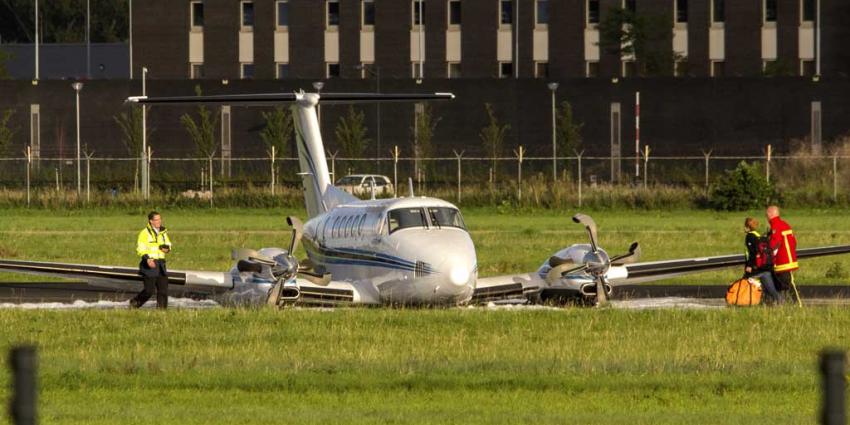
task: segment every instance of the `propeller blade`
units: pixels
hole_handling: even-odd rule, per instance
[[[238,261],[237,266],[237,270],[240,272],[245,272],[262,273],[262,265],[258,263],[248,260],[243,259]]]
[[[590,216],[580,213],[573,216],[572,220],[576,223],[581,224],[585,226],[589,236],[592,250],[592,252],[596,253],[598,249],[597,238],[597,227],[594,221]]]
[[[253,249],[243,248],[239,248],[231,250],[231,256],[232,260],[240,260],[247,259],[251,257],[255,257],[259,255],[257,251]]]
[[[555,256],[551,256],[548,261],[548,263],[552,268],[557,267],[563,264],[570,263],[572,263],[572,259],[566,259]]]
[[[641,251],[638,242],[633,242],[630,247],[628,253],[616,256],[610,260],[610,263],[620,265],[627,264],[631,264],[636,262],[640,259]]]
[[[596,278],[596,307],[604,307],[608,305],[608,297],[605,288],[605,282],[604,277],[601,275]]]
[[[300,241],[303,235],[303,224],[297,217],[291,216],[287,216],[287,222],[292,228],[293,232],[288,251],[290,255],[294,255]]]
[[[567,267],[574,265],[572,263],[566,263],[555,267],[552,267],[547,274],[545,279],[548,283],[552,284],[556,282],[564,276],[573,273],[581,271],[586,269],[587,265],[585,264],[570,268]]]
[[[274,307],[278,305],[283,287],[284,285],[281,283],[276,283],[269,292],[267,300],[267,305]]]

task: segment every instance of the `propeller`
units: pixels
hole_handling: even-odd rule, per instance
[[[627,253],[610,258],[603,250],[599,249],[596,223],[590,216],[579,213],[572,217],[573,222],[584,225],[587,231],[590,242],[590,251],[585,254],[581,264],[574,264],[571,259],[566,259],[555,256],[550,257],[549,264],[551,268],[546,277],[546,281],[551,283],[573,273],[584,272],[593,277],[596,285],[596,306],[603,306],[607,304],[608,298],[605,288],[609,285],[605,277],[612,264],[620,265],[636,262],[640,255],[640,247],[638,242],[632,242]]]
[[[296,276],[301,277],[317,285],[326,286],[331,282],[331,275],[323,267],[314,265],[308,258],[300,262],[294,257],[294,253],[298,246],[303,235],[303,224],[298,218],[291,216],[286,218],[288,224],[292,229],[292,236],[287,250],[273,258],[263,255],[252,249],[237,249],[232,251],[232,259],[237,260],[237,271],[242,272],[251,272],[262,276],[276,283],[270,291],[267,301],[268,305],[277,305],[285,282]]]

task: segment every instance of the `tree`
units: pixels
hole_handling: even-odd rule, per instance
[[[40,1],[39,6],[39,29],[44,43],[68,43],[81,42],[85,40],[86,9],[84,1],[64,1]],[[90,33],[92,42],[125,42],[128,34],[128,5],[126,0],[91,0],[91,11]],[[34,0],[1,0],[0,5],[0,38],[5,43],[34,43]]]
[[[10,123],[11,119],[15,112],[13,109],[5,109],[0,116],[0,155],[5,156],[8,152],[11,146],[13,137],[17,131],[17,129],[11,126]]]
[[[131,158],[137,158],[135,162],[134,187],[138,188],[140,166],[143,160],[144,154],[142,151],[142,128],[143,124],[142,113],[142,107],[138,106],[133,106],[128,110],[112,117],[122,132],[122,142],[126,148]],[[147,132],[148,136],[153,132],[149,127]]]
[[[584,124],[574,122],[573,114],[571,106],[569,102],[563,101],[557,113],[556,120],[556,137],[558,148],[562,155],[570,155],[581,146],[582,138],[580,132]]]
[[[510,125],[506,124],[501,124],[496,116],[490,103],[485,103],[485,109],[487,113],[489,124],[480,131],[479,136],[483,143],[485,148],[485,152],[492,158],[492,165],[491,167],[494,178],[496,174],[496,158],[501,155],[504,141],[506,133],[510,130]]]
[[[419,163],[418,159],[431,157],[433,153],[433,147],[432,140],[435,129],[441,118],[434,118],[433,111],[427,103],[417,104],[417,109],[415,113],[415,119],[414,126],[411,130],[414,137],[415,152],[414,153],[420,168],[423,172],[427,170],[428,166]]]
[[[365,115],[362,111],[356,110],[353,106],[349,106],[347,115],[340,117],[334,133],[337,141],[344,157],[349,158],[360,158],[370,141],[366,136],[367,132],[367,128],[364,124],[365,120]]]
[[[733,211],[743,211],[762,207],[776,200],[776,192],[772,184],[768,182],[759,164],[750,164],[743,161],[733,170],[727,170],[711,194],[710,202],[715,209]]]
[[[201,157],[210,159],[215,155],[217,144],[215,138],[215,130],[218,124],[218,117],[210,112],[204,105],[200,105],[197,109],[198,121],[196,122],[189,114],[185,114],[180,117],[180,121],[189,134],[196,147],[198,153]],[[201,96],[202,92],[200,86],[195,86],[196,95]]]
[[[10,59],[11,59],[12,55],[4,50],[0,49],[0,80],[11,79],[11,75],[8,71],[7,64]]]
[[[293,125],[292,116],[288,109],[279,106],[270,112],[262,112],[261,114],[266,123],[265,127],[260,133],[260,138],[270,150],[274,146],[277,157],[288,157],[290,154],[290,142],[293,131]]]
[[[675,64],[683,60],[683,56],[673,51],[671,47],[673,32],[671,23],[673,18],[668,14],[650,15],[638,15],[626,9],[614,7],[608,11],[605,17],[599,25],[600,37],[599,45],[608,53],[619,54],[625,57],[634,57],[636,62],[638,74],[642,76],[668,76],[673,74]]]

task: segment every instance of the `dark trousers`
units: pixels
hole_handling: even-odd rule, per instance
[[[140,261],[140,273],[143,277],[144,289],[135,297],[130,302],[131,307],[138,308],[145,304],[155,292],[157,297],[157,307],[161,309],[167,308],[168,300],[168,278],[165,264],[165,260],[155,260],[156,264],[154,268],[148,268],[146,261]]]

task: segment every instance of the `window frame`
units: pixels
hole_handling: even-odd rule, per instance
[[[326,62],[326,79],[335,78],[340,78],[341,76],[341,71],[340,64],[337,62]],[[336,74],[338,75],[331,75],[331,70],[332,66],[336,66],[337,73]]]
[[[534,64],[534,78],[541,79],[549,78],[549,62],[547,61],[535,61]],[[540,75],[539,68],[541,66],[545,66],[546,71],[545,75]]]
[[[360,18],[361,30],[374,30],[375,23],[376,19],[376,4],[375,0],[362,0],[360,10]],[[372,5],[373,13],[373,23],[369,24],[366,23],[366,4],[368,3]]]
[[[596,27],[599,25],[601,18],[601,7],[600,0],[585,0],[585,23],[587,27]],[[591,21],[591,3],[596,4],[596,14],[595,21]]]
[[[725,76],[725,60],[715,60],[710,62],[710,77],[715,78],[720,78]],[[717,75],[717,72],[716,72],[718,64],[723,68],[723,72],[721,74],[723,75]]]
[[[279,62],[275,63],[275,71],[276,79],[284,79],[289,78],[289,73],[287,70],[287,75],[283,76],[281,74],[281,66],[286,66],[287,68],[291,65],[287,62]]]
[[[547,29],[548,27],[550,14],[549,13],[549,9],[551,4],[550,0],[535,0],[534,15],[534,24],[536,29]],[[540,3],[541,1],[546,3],[546,22],[541,24],[539,16]]]
[[[763,5],[762,12],[762,22],[764,26],[776,26],[778,19],[778,10],[779,6],[778,4],[778,0],[762,0],[762,7]],[[774,16],[773,20],[768,20],[768,2],[773,2],[774,6]]]
[[[204,5],[202,1],[190,1],[190,30],[197,32],[203,31],[204,25]],[[201,14],[201,21],[202,19],[201,25],[195,25],[196,15],[195,6],[200,6]]]
[[[710,5],[710,20],[712,26],[719,27],[725,25],[726,13],[725,14],[726,9],[725,0],[711,0]],[[716,20],[717,14],[717,9],[716,4],[719,2],[722,6],[722,12],[721,20]]]
[[[415,61],[411,62],[411,64],[412,68],[411,69],[411,78],[415,80],[419,80],[424,79],[424,65],[420,67],[420,61]],[[421,74],[420,76],[420,72],[421,70]]]
[[[514,63],[511,61],[502,61],[498,62],[498,66],[499,64],[498,73],[498,79],[506,79],[513,78],[514,68]],[[510,72],[506,73],[502,72],[506,69],[506,66],[510,68]]]
[[[463,8],[461,0],[447,0],[447,10],[446,21],[448,29],[458,29],[462,26],[463,16]],[[453,3],[458,5],[459,9],[459,23],[452,23],[452,5]]]
[[[385,219],[381,221],[385,221],[387,225],[388,235],[390,235],[397,231],[416,228],[430,229],[430,224],[429,215],[424,207],[402,207],[400,208],[396,208],[386,211]],[[390,213],[396,210],[400,210],[401,209],[418,209],[422,220],[423,226],[398,227],[394,229],[391,229],[390,224]]]
[[[461,62],[447,62],[447,79],[458,79],[463,78],[462,73]],[[458,74],[457,76],[452,76],[452,65],[457,66]]]
[[[190,62],[190,74],[189,76],[191,80],[198,80],[203,79],[203,63],[201,62]],[[200,75],[196,74],[195,69],[197,66],[200,71]]]
[[[325,0],[325,30],[330,31],[334,31],[338,30],[340,21],[341,20],[340,13],[340,4],[339,0]],[[336,4],[336,24],[331,24],[331,13],[330,15],[331,4]]]
[[[802,24],[813,25],[817,18],[817,0],[800,0],[800,23]],[[811,19],[805,19],[805,15],[806,5],[807,1],[811,1],[812,11],[812,15]]]
[[[597,61],[585,61],[585,78],[598,78],[599,76],[598,69],[599,63],[598,59]],[[591,75],[591,68],[595,68],[595,72]]]
[[[251,80],[256,78],[255,75],[256,67],[255,69],[255,64],[252,62],[241,62],[240,65],[240,79],[246,80]],[[250,66],[251,68],[251,75],[250,77],[246,76],[246,66]]]
[[[498,19],[499,28],[503,29],[512,28],[514,24],[515,19],[514,12],[514,7],[513,0],[499,0],[498,13],[497,19]],[[504,10],[503,8],[505,3],[510,4],[510,22],[504,22]]]
[[[253,0],[240,0],[240,27],[241,31],[253,31],[255,23],[255,11],[254,7],[255,5]],[[245,6],[250,4],[252,9],[251,14],[251,25],[245,25]]]
[[[288,20],[289,22],[289,0],[275,0],[275,26],[278,31],[288,31],[289,27]],[[287,21],[286,25],[280,25],[280,4],[286,4],[287,12]]]
[[[418,30],[420,27],[425,28],[424,23],[424,16],[427,12],[427,9],[425,0],[411,0],[411,17],[410,22],[412,30]],[[418,25],[416,22],[416,17],[419,11],[419,7],[417,4],[421,2],[422,7],[421,8],[423,16],[420,17],[420,22]]]
[[[689,4],[688,0],[674,0],[673,4],[674,8],[674,24],[679,25],[685,25],[688,23],[689,15]],[[685,2],[684,15],[684,20],[680,20],[680,2]]]

